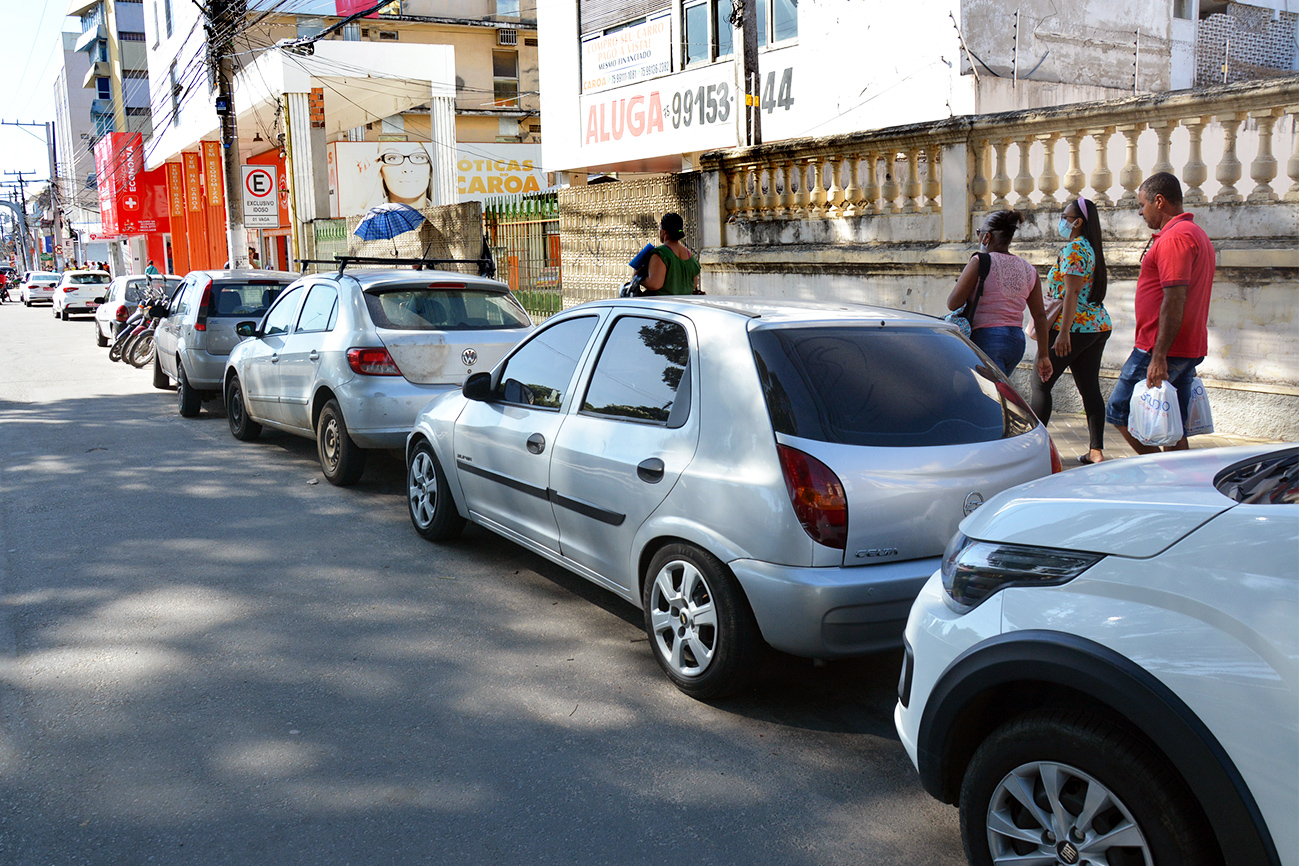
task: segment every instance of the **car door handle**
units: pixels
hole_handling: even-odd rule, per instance
[[[664,476],[665,466],[664,462],[658,458],[648,458],[637,465],[637,475],[643,482],[654,484],[662,480]]]
[[[545,439],[543,435],[539,433],[534,433],[527,439],[526,444],[527,449],[530,453],[537,454],[541,454],[545,449]]]
[[[320,356],[318,350],[312,349],[308,356],[309,360],[313,361],[318,360]]]
[[[279,357],[278,353],[273,353],[270,357],[270,363],[278,363]]]

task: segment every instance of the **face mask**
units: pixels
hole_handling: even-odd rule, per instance
[[[1058,232],[1061,237],[1068,240],[1072,234],[1073,227],[1065,218],[1061,217],[1058,223]]]

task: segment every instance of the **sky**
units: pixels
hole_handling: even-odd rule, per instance
[[[6,32],[4,56],[6,73],[0,89],[0,120],[43,123],[55,120],[54,83],[61,64],[62,52],[61,29],[78,30],[79,24],[63,14],[68,7],[68,0],[0,0],[0,17]],[[48,157],[43,128],[0,126],[0,172],[34,172],[37,180],[45,180],[48,175]],[[16,180],[12,176],[0,175],[0,180]]]

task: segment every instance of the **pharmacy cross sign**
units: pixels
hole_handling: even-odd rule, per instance
[[[135,196],[129,195],[122,199],[122,204],[124,209],[130,211],[138,210],[139,206],[139,201]]]

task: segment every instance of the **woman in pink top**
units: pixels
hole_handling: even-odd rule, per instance
[[[1044,381],[1051,376],[1052,366],[1049,357],[1049,330],[1038,272],[1030,263],[1008,251],[1009,244],[1024,215],[1018,211],[1008,210],[988,214],[977,233],[981,251],[991,254],[991,266],[972,323],[972,341],[1009,377],[1025,354],[1023,315],[1026,305],[1035,321],[1038,347],[1036,358],[1037,375]],[[959,310],[977,288],[979,265],[976,255],[965,267],[947,301],[948,309]]]

